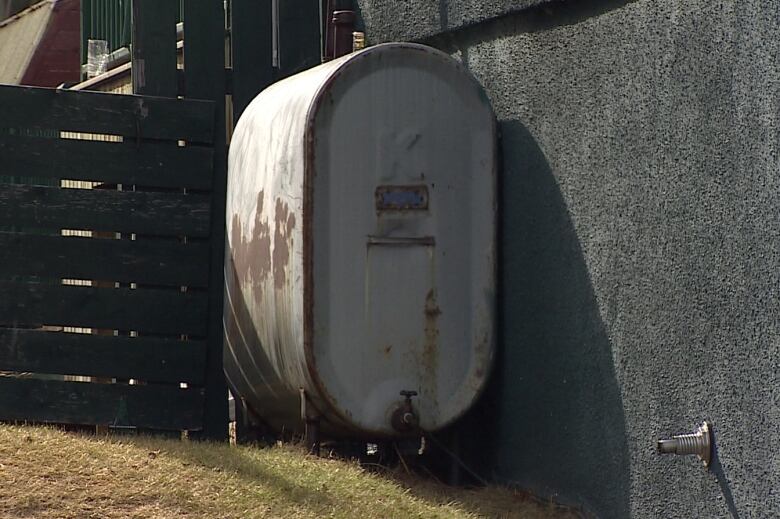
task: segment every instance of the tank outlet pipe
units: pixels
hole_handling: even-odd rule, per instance
[[[407,433],[416,430],[419,425],[419,419],[413,407],[411,398],[419,394],[415,391],[404,390],[399,393],[404,399],[402,405],[396,409],[391,418],[391,424],[394,429],[401,433]]]
[[[699,426],[695,432],[688,434],[676,435],[669,439],[660,439],[657,443],[657,449],[660,454],[693,455],[697,455],[702,461],[705,467],[709,467],[711,462],[713,441],[712,436],[712,430],[706,421]]]

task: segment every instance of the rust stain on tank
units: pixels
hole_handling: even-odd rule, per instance
[[[251,285],[255,301],[259,305],[262,301],[262,294],[261,285],[271,272],[271,250],[270,228],[267,221],[263,220],[264,193],[262,191],[258,194],[254,224],[251,234],[247,239],[244,235],[240,219],[238,214],[234,214],[232,219],[231,240],[231,252],[236,276],[242,285]]]
[[[275,226],[273,256],[273,267],[274,285],[276,289],[282,289],[286,283],[287,269],[290,258],[290,252],[293,246],[293,239],[292,232],[295,227],[296,221],[295,215],[289,211],[288,205],[282,199],[277,199],[275,209]]]
[[[489,347],[489,335],[486,329],[482,329],[479,335],[479,338],[476,342],[474,351],[477,362],[474,372],[474,375],[478,378],[484,377],[486,370],[486,361],[488,357]]]
[[[438,325],[438,318],[441,312],[438,306],[434,289],[430,289],[426,295],[425,314],[425,328],[424,332],[425,336],[422,354],[422,365],[428,374],[426,380],[434,382],[437,380],[436,374],[438,362],[438,338],[439,334]],[[434,385],[431,391],[435,393],[435,385]]]
[[[490,335],[487,330],[482,330],[480,339],[477,342],[475,349],[476,366],[474,371],[472,383],[476,389],[481,387],[490,369],[492,358],[490,354],[492,349]],[[483,322],[489,318],[486,316],[482,316]]]

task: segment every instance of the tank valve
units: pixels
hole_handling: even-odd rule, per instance
[[[708,423],[705,421],[699,426],[695,432],[690,434],[676,435],[669,439],[662,439],[657,442],[657,448],[659,453],[664,454],[690,455],[695,454],[701,459],[705,467],[709,467],[711,461],[713,440],[712,442],[712,432]]]
[[[400,395],[404,397],[404,403],[394,411],[391,418],[391,424],[394,429],[400,432],[410,432],[416,429],[418,425],[418,418],[413,408],[411,398],[418,395],[417,391],[401,390]]]

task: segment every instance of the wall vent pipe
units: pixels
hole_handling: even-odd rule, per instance
[[[710,465],[712,456],[712,431],[708,423],[705,420],[697,429],[694,433],[678,435],[673,436],[671,439],[660,439],[657,443],[657,449],[659,453],[664,454],[689,455],[697,455],[702,461],[707,468]]]

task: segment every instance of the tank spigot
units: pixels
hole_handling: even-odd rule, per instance
[[[394,411],[391,418],[391,424],[394,429],[400,432],[410,432],[417,428],[418,424],[418,418],[413,408],[411,398],[418,395],[417,391],[403,390],[399,392],[404,399],[404,401],[399,408]]]
[[[706,420],[697,429],[694,433],[688,434],[676,435],[669,439],[664,439],[658,440],[657,445],[658,452],[662,454],[693,455],[697,455],[702,461],[706,468],[710,466],[712,454],[712,432]]]

